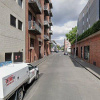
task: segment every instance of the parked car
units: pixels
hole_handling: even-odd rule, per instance
[[[64,52],[64,55],[68,55],[68,53],[66,52]]]
[[[59,51],[56,51],[56,53],[59,53]]]

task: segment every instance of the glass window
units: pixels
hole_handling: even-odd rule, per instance
[[[18,29],[22,30],[22,22],[18,20]]]
[[[31,70],[35,68],[35,66],[33,66],[30,64],[28,64],[29,71],[30,70]]]
[[[23,1],[22,0],[18,0],[18,3],[20,7],[22,7],[22,3]]]
[[[89,60],[89,56],[90,48],[89,46],[85,46],[84,49],[84,58],[85,60]]]
[[[14,26],[15,28],[16,26],[16,18],[14,16],[10,15],[10,25]]]

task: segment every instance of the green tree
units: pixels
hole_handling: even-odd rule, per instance
[[[66,34],[66,37],[71,43],[76,40],[77,27],[73,27],[75,28],[72,28],[71,32],[70,30],[69,33]]]
[[[60,50],[60,46],[58,44],[57,46],[58,50]]]

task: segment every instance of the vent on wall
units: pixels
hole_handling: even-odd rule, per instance
[[[92,62],[94,63],[92,64],[96,66],[96,62]]]

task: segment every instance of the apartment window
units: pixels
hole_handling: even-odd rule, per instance
[[[87,21],[88,23],[88,19],[87,17]]]
[[[30,38],[30,47],[34,47],[34,39]]]
[[[18,29],[21,30],[22,30],[22,22],[18,20]]]
[[[15,28],[16,26],[16,18],[14,16],[10,15],[10,25],[14,26]]]
[[[18,0],[18,3],[20,7],[22,7],[23,1],[24,0]]]

